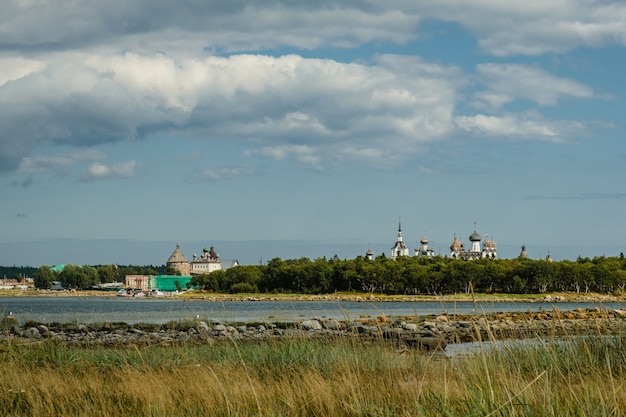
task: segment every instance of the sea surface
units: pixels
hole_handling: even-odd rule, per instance
[[[355,319],[365,316],[375,317],[382,315],[392,318],[407,316],[419,317],[428,315],[506,312],[549,311],[555,310],[567,311],[579,308],[624,309],[624,303],[575,302],[557,303],[537,302],[533,303],[515,302],[460,302],[438,301],[396,302],[298,301],[216,301],[157,298],[93,297],[72,297],[0,297],[0,316],[9,315],[18,320],[19,325],[31,321],[42,323],[113,323],[117,322],[134,323],[161,323],[197,318],[204,320],[216,320],[226,322],[289,322],[318,317],[342,319]]]

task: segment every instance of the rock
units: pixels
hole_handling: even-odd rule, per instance
[[[41,337],[41,335],[39,331],[36,327],[30,327],[24,331],[24,336],[28,338],[30,338],[37,339]]]
[[[415,339],[406,339],[405,342],[409,346],[429,351],[444,350],[448,344],[443,339],[435,337],[420,337]]]
[[[439,332],[444,333],[453,333],[457,331],[456,327],[448,324],[441,324],[443,325],[439,326],[438,327]]]
[[[402,326],[405,330],[413,332],[417,332],[418,328],[418,325],[415,323],[406,323]]]
[[[444,315],[441,315],[436,317],[436,320],[440,322],[447,322],[449,321],[448,317]]]
[[[391,328],[386,326],[382,328],[382,334],[384,339],[393,340],[398,340],[402,339],[403,333],[402,329],[396,328]]]
[[[348,327],[347,326],[344,322],[340,322],[336,320],[330,320],[325,323],[325,327],[330,330],[344,330]]]
[[[213,330],[217,332],[221,332],[226,331],[226,326],[222,324],[216,324],[218,325],[214,325]]]
[[[322,326],[320,322],[318,320],[312,319],[310,320],[306,320],[301,323],[301,326],[303,330],[322,330]]]
[[[384,315],[381,315],[376,318],[376,320],[380,323],[389,323],[391,321],[388,317]]]
[[[208,331],[210,330],[210,326],[204,321],[199,321],[196,326],[196,329],[199,331]]]

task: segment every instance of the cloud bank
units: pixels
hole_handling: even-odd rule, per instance
[[[592,100],[604,97],[582,82],[557,75],[535,65],[496,62],[493,57],[530,56],[567,51],[577,47],[626,46],[626,5],[617,1],[532,1],[521,4],[500,1],[462,2],[458,0],[366,2],[301,2],[217,1],[186,0],[175,3],[163,0],[30,2],[7,0],[0,7],[0,105],[0,174],[18,172],[29,175],[45,172],[59,174],[85,157],[70,156],[65,149],[95,150],[98,146],[146,138],[161,133],[184,132],[213,141],[236,141],[247,145],[247,156],[293,161],[317,170],[331,164],[352,161],[380,166],[423,151],[425,147],[470,132],[508,139],[566,141],[585,129],[584,122],[550,119],[538,111],[566,100]],[[385,43],[402,45],[420,38],[424,21],[452,22],[477,37],[478,47],[486,56],[471,74],[453,65],[428,62],[418,56],[371,54],[371,60],[350,62],[306,57],[304,51],[327,48],[347,49]],[[129,178],[135,175],[136,161],[108,161],[92,155],[83,179]],[[197,175],[214,179],[230,175],[223,168]],[[510,107],[519,102],[533,102],[539,109],[515,109]]]

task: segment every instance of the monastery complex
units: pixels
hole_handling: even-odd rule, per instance
[[[470,244],[470,248],[466,249],[461,241],[457,237],[455,233],[450,249],[450,258],[457,259],[470,260],[487,258],[488,259],[498,259],[496,243],[487,237],[481,246],[482,237],[477,231],[475,226],[473,233],[469,236]],[[398,229],[397,240],[391,248],[390,257],[394,259],[401,256],[410,256],[410,249],[404,241],[401,226],[399,222]],[[433,257],[435,253],[434,249],[429,246],[429,239],[424,235],[420,241],[420,245],[415,248],[414,253],[414,257]],[[366,254],[366,258],[373,259],[373,253],[370,248]],[[525,253],[525,246],[522,252]]]

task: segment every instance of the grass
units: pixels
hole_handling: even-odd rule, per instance
[[[399,351],[388,345],[341,337],[329,340],[285,339],[268,342],[233,342],[205,345],[99,348],[72,347],[49,341],[30,344],[9,343],[0,346],[0,415],[23,416],[208,416],[564,416],[626,416],[626,336],[577,337],[532,344],[505,344],[496,349],[483,349],[474,354],[449,357],[441,354],[426,355],[413,351]]]

